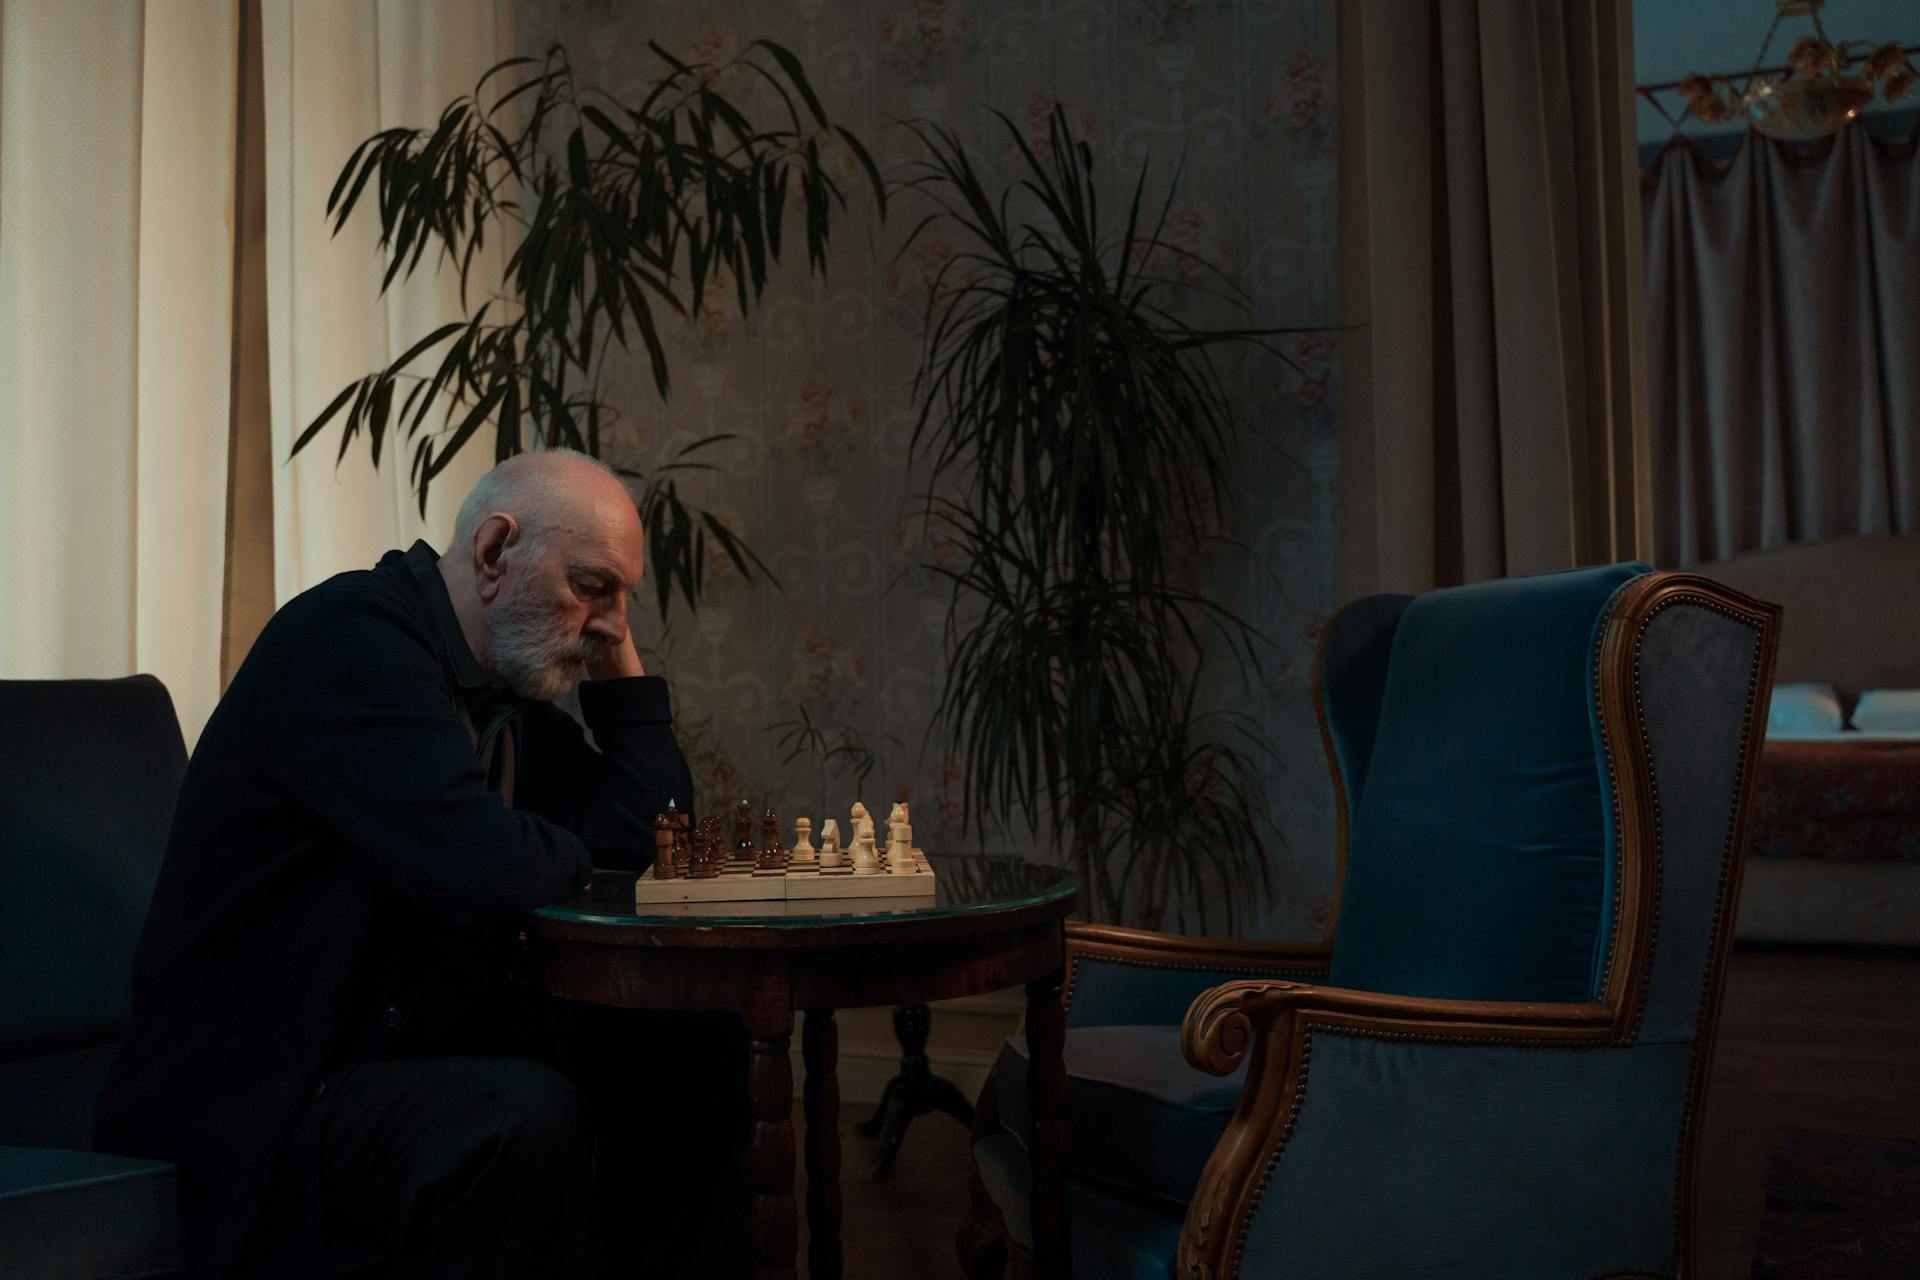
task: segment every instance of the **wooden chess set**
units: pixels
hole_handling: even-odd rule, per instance
[[[842,848],[837,819],[826,819],[817,849],[812,841],[812,820],[796,819],[793,847],[783,845],[780,817],[770,807],[761,815],[759,844],[753,840],[754,817],[748,802],[742,799],[735,808],[732,843],[725,841],[721,816],[711,814],[692,827],[687,813],[671,805],[654,822],[655,862],[636,882],[635,905],[698,902],[757,902],[809,899],[932,897],[937,879],[922,850],[914,848],[907,804],[895,804],[889,813],[885,849],[876,844],[873,819],[861,802],[852,806],[850,844]]]

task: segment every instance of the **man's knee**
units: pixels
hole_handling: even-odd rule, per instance
[[[556,1070],[532,1061],[504,1060],[487,1064],[484,1086],[476,1099],[475,1127],[497,1144],[502,1158],[517,1166],[560,1172],[576,1170],[584,1177],[591,1159],[591,1141],[586,1099],[573,1085]]]

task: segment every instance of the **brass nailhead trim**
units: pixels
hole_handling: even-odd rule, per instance
[[[1733,797],[1723,842],[1709,936],[1710,944],[1720,940],[1736,833],[1740,816],[1739,800],[1747,791],[1751,755],[1748,749],[1764,647],[1764,618],[1738,611],[1702,595],[1680,594],[1672,599],[1692,603],[1750,628],[1754,633],[1754,652],[1750,667],[1736,762]],[[1688,1189],[1686,1175],[1693,1145],[1695,1099],[1704,1086],[1705,1059],[1701,1051],[1707,1019],[1712,1008],[1719,959],[1724,947],[1710,945],[1697,1006],[1688,1072],[1688,1087],[1683,1099],[1675,1178],[1675,1248],[1672,1263],[1677,1274],[1680,1262],[1680,1244],[1686,1225],[1683,1216]]]
[[[1619,778],[1600,692],[1605,633],[1620,611],[1624,587],[1610,599],[1607,615],[1599,630],[1600,642],[1594,646],[1592,673],[1592,694],[1601,729],[1600,739],[1609,788],[1609,799],[1614,829],[1615,883],[1612,898],[1608,944],[1600,988],[1604,991],[1610,982],[1618,954],[1624,877],[1624,828],[1620,804]]]

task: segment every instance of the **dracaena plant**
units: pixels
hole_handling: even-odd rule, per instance
[[[603,396],[611,352],[643,352],[662,399],[670,393],[671,365],[662,326],[670,315],[689,322],[716,305],[754,310],[793,232],[787,214],[795,202],[809,270],[824,273],[832,223],[848,209],[848,195],[822,163],[822,147],[843,146],[856,158],[885,217],[885,190],[867,150],[853,133],[829,120],[798,59],[779,45],[760,39],[726,64],[688,63],[649,43],[661,69],[642,100],[630,103],[577,82],[563,49],[556,45],[543,59],[511,58],[486,71],[471,94],[448,104],[433,129],[389,128],[363,141],[343,167],[326,203],[336,233],[359,208],[373,208],[388,261],[382,291],[426,263],[457,269],[463,318],[429,331],[391,363],[348,384],[299,435],[294,453],[340,420],[339,458],[363,435],[378,466],[384,442],[412,444],[411,475],[423,512],[431,483],[475,436],[488,430],[496,460],[536,447],[566,446],[599,456],[614,412]],[[699,455],[725,435],[689,443],[642,474],[633,473],[662,618],[675,591],[697,608],[710,536],[748,579],[767,568],[733,530],[680,493],[677,474],[704,466]],[[488,239],[512,242],[498,279],[475,270]]]
[[[1060,845],[1081,877],[1086,910],[1095,919],[1207,918],[1217,903],[1231,926],[1267,886],[1271,833],[1257,768],[1269,741],[1250,716],[1210,708],[1203,673],[1258,675],[1256,638],[1245,621],[1194,585],[1192,565],[1227,541],[1222,520],[1232,503],[1236,426],[1217,357],[1288,330],[1207,327],[1192,314],[1244,308],[1245,300],[1219,273],[1181,271],[1196,260],[1161,238],[1178,179],[1150,206],[1143,164],[1117,231],[1102,218],[1093,154],[1055,110],[1046,147],[1036,151],[1003,115],[1016,175],[1008,185],[990,183],[956,132],[917,122],[919,153],[902,188],[930,205],[915,234],[939,225],[958,244],[929,293],[912,451],[928,487],[927,518],[943,525],[955,556],[926,566],[947,582],[946,665],[934,723],[964,764],[963,811],[980,830],[1018,823]]]

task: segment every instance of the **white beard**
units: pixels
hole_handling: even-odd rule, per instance
[[[603,647],[592,639],[576,637],[556,626],[549,611],[528,600],[522,592],[498,601],[489,612],[489,651],[494,673],[522,698],[551,701],[562,696],[584,677],[586,665]]]

